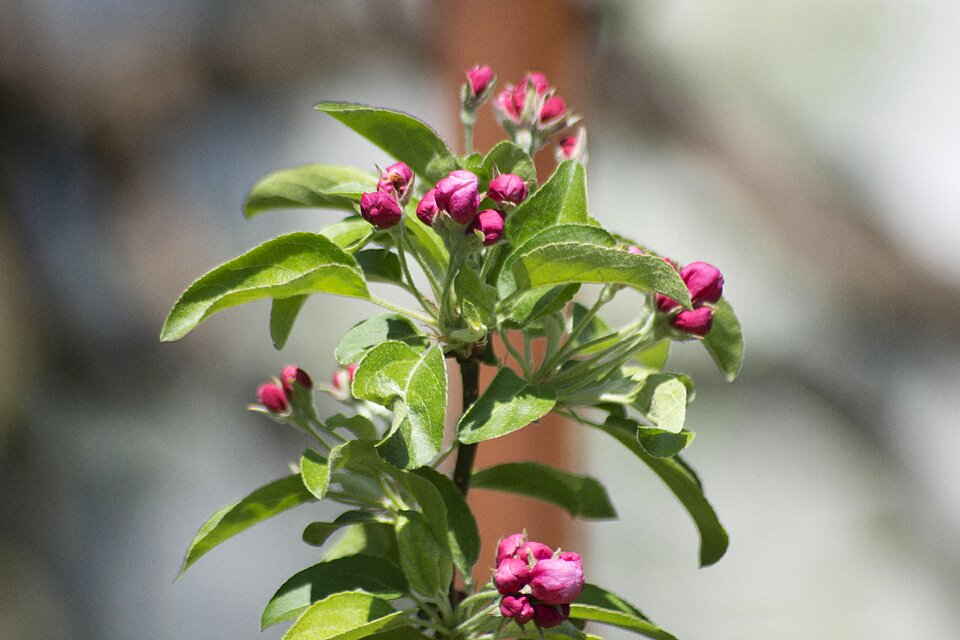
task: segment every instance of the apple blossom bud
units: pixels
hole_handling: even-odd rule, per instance
[[[645,251],[639,247],[637,246],[631,246],[627,248],[628,252],[635,255],[645,255]]]
[[[680,307],[679,303],[664,295],[658,293],[655,300],[657,309],[662,312],[665,313],[669,312],[676,308]]]
[[[517,551],[525,542],[525,537],[523,533],[516,533],[501,539],[498,544],[497,561],[498,566],[505,558],[517,557]]]
[[[538,560],[531,570],[530,575],[531,594],[538,600],[547,604],[563,604],[572,602],[579,596],[584,584],[583,566],[578,554],[573,554],[577,559],[550,558]]]
[[[494,74],[491,68],[485,65],[476,65],[473,69],[466,71],[467,80],[467,84],[472,98],[476,99],[489,87],[491,82],[494,78]]]
[[[564,100],[557,96],[552,96],[545,101],[540,113],[540,119],[541,123],[549,123],[562,117],[566,111],[566,106]]]
[[[507,557],[499,563],[494,575],[494,580],[497,590],[502,594],[506,595],[512,593],[518,592],[530,582],[530,570],[525,560],[515,557]]]
[[[312,389],[313,383],[308,374],[303,370],[295,365],[287,365],[282,369],[280,377],[282,388],[288,398],[292,397],[293,393],[293,385],[294,383],[307,390]]]
[[[549,559],[553,557],[553,550],[545,544],[534,541],[530,541],[520,547],[517,551],[517,556],[524,560],[528,560],[528,552],[532,555],[535,560]]]
[[[569,603],[558,606],[554,606],[538,604],[533,606],[534,614],[533,618],[536,625],[542,628],[550,628],[559,625],[569,617],[570,611]]]
[[[258,387],[256,394],[259,401],[266,409],[272,413],[277,414],[285,413],[289,407],[287,398],[282,387],[275,383],[264,383]]]
[[[436,192],[434,188],[425,193],[418,204],[416,210],[416,214],[419,220],[428,226],[432,226],[435,218],[439,211],[435,198]]]
[[[414,173],[406,163],[398,162],[386,168],[383,172],[377,184],[377,190],[382,192],[395,194],[401,204],[405,204],[409,199],[415,179]]]
[[[465,232],[467,234],[471,234],[476,231],[480,231],[483,235],[483,245],[488,246],[496,243],[502,238],[504,229],[505,217],[505,213],[501,211],[492,209],[488,209],[479,212]]]
[[[521,202],[527,197],[528,191],[527,187],[523,179],[514,174],[501,174],[492,180],[489,185],[487,193],[488,197],[499,203],[506,202],[517,204]]]
[[[545,74],[538,72],[529,72],[524,80],[520,85],[523,89],[525,94],[527,84],[528,82],[532,84],[536,91],[537,95],[541,96],[545,94],[550,86]]]
[[[376,191],[363,194],[360,201],[361,214],[364,219],[377,228],[385,229],[390,228],[399,223],[403,215],[403,211],[399,203],[393,194],[382,191]]]
[[[356,364],[350,364],[343,368],[339,369],[333,374],[332,381],[333,388],[338,391],[342,391],[348,388],[352,385],[358,365]]]
[[[704,262],[694,262],[685,266],[680,272],[681,277],[687,286],[693,303],[696,307],[705,303],[716,303],[722,297],[724,279],[720,271],[714,266]]]
[[[517,624],[522,625],[527,623],[534,617],[535,613],[534,608],[528,597],[523,595],[515,596],[508,595],[501,600],[500,607],[500,611],[504,618],[512,618]]]
[[[497,96],[496,105],[498,112],[514,123],[519,123],[525,98],[521,99],[518,106],[516,98],[516,89],[509,87],[500,92]]]
[[[680,330],[694,335],[703,336],[707,335],[711,329],[713,316],[713,310],[709,307],[704,306],[690,310],[686,310],[682,311],[671,319],[671,325]]]
[[[447,211],[454,220],[460,224],[468,224],[476,217],[480,201],[478,187],[478,177],[470,171],[462,170],[455,170],[436,183],[435,192],[435,202],[440,209]]]
[[[575,153],[578,141],[576,136],[565,136],[559,142],[559,146],[564,159],[572,159]]]

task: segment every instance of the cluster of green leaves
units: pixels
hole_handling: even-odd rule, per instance
[[[356,412],[320,420],[312,410],[298,417],[317,441],[300,457],[299,472],[270,483],[214,515],[199,531],[184,560],[184,571],[215,546],[251,526],[288,509],[321,500],[337,501],[348,508],[333,521],[311,523],[302,534],[305,543],[325,547],[321,562],[299,572],[280,587],[262,614],[263,627],[295,619],[286,638],[411,640],[424,637],[480,637],[491,632],[525,637],[530,631],[503,625],[494,606],[498,597],[488,584],[474,587],[471,577],[481,549],[477,527],[460,487],[435,469],[449,453],[522,429],[554,411],[613,438],[664,481],[690,515],[700,534],[700,564],[714,564],[727,549],[727,537],[695,473],[679,455],[694,439],[684,420],[694,390],[690,376],[665,370],[672,341],[692,339],[673,329],[652,302],[658,292],[689,308],[691,297],[675,269],[654,254],[636,255],[626,250],[630,243],[602,228],[588,212],[585,168],[576,161],[563,161],[543,184],[538,184],[533,159],[512,141],[501,142],[487,153],[457,157],[430,127],[405,113],[353,104],[324,103],[317,106],[416,171],[419,195],[454,168],[473,170],[483,186],[498,173],[516,173],[529,183],[530,196],[507,215],[504,241],[488,248],[453,246],[412,215],[417,197],[399,227],[379,231],[355,214],[361,194],[375,189],[377,175],[356,169],[318,164],[282,170],[266,177],[253,188],[244,207],[248,218],[273,209],[313,207],[348,213],[317,233],[299,232],[275,238],[203,275],[183,293],[164,324],[161,340],[178,340],[221,309],[261,299],[271,299],[270,335],[278,350],[286,343],[306,298],[321,293],[365,299],[388,310],[354,325],[339,341],[335,357],[341,365],[358,365],[347,402]],[[617,515],[600,481],[531,461],[499,465],[473,472],[472,486],[518,494],[553,503],[579,518],[608,519]],[[585,621],[622,627],[652,638],[672,638],[630,604],[595,585],[587,585],[566,623],[546,635],[583,638]],[[477,360],[496,370],[492,382],[458,419],[450,447],[445,449],[450,358]],[[728,301],[716,303],[713,329],[701,341],[728,380],[738,375],[743,352],[739,325]],[[644,294],[638,317],[627,326],[612,329],[597,314],[616,294],[629,289]],[[420,306],[416,311],[385,300],[371,292],[371,283],[396,287]],[[584,285],[598,285],[598,298],[590,306],[573,301]],[[470,593],[463,601],[450,595],[456,571]],[[423,294],[411,273],[411,263],[431,288]],[[533,342],[542,341],[544,356],[534,359]]]

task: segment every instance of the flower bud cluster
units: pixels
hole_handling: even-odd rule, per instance
[[[508,85],[497,96],[495,105],[498,122],[520,145],[532,153],[539,148],[542,141],[575,123],[579,118],[569,113],[564,99],[555,94],[555,89],[551,87],[545,75],[539,72],[530,72],[516,85]]]
[[[723,295],[724,279],[720,271],[712,265],[699,261],[688,264],[678,271],[690,294],[693,309],[685,310],[674,300],[662,294],[656,294],[656,305],[659,312],[670,315],[670,324],[679,331],[701,337],[707,335],[712,327],[714,310],[709,305],[717,303]],[[644,254],[642,250],[637,247],[628,247],[631,253]],[[667,258],[663,258],[676,269],[678,268],[677,264]]]
[[[494,581],[496,588],[503,596],[500,603],[501,614],[506,618],[511,618],[521,626],[532,620],[538,627],[545,628],[557,626],[569,617],[571,604],[580,594],[584,585],[582,558],[578,553],[551,550],[546,544],[527,540],[523,532],[504,537],[499,543]]]
[[[288,414],[296,387],[306,390],[312,389],[313,383],[309,375],[302,369],[294,365],[287,365],[282,369],[279,380],[275,380],[259,385],[256,394],[260,404],[270,413],[278,415]]]
[[[381,172],[376,191],[363,193],[360,202],[360,212],[363,218],[376,228],[387,229],[398,224],[403,216],[403,208],[411,196],[415,179],[415,175],[408,165],[402,162],[397,162]]]

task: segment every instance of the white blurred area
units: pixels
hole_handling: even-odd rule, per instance
[[[696,530],[659,480],[601,433],[578,434],[587,453],[576,467],[605,479],[622,520],[580,527],[589,578],[622,594],[683,640],[960,638],[960,440],[960,323],[936,311],[958,309],[960,220],[960,83],[960,4],[806,0],[710,3],[619,0],[587,3],[597,15],[596,99],[589,107],[591,212],[606,224],[684,261],[705,260],[721,267],[747,339],[743,378],[727,386],[697,344],[676,348],[671,365],[692,372],[699,388],[688,422],[697,437],[689,455],[732,538],[729,554],[714,567],[696,570]],[[212,553],[174,585],[183,550],[201,521],[242,493],[284,473],[305,443],[244,409],[258,381],[293,360],[321,378],[332,373],[332,348],[343,331],[376,308],[357,301],[315,298],[308,303],[285,351],[274,352],[267,334],[267,304],[222,312],[182,342],[160,346],[155,339],[170,304],[195,276],[261,241],[288,230],[317,228],[337,217],[331,212],[276,213],[244,222],[239,207],[252,181],[275,168],[311,162],[383,165],[385,155],[312,107],[320,99],[345,99],[398,108],[421,116],[450,138],[456,135],[451,96],[458,78],[436,78],[417,27],[430,10],[426,2],[202,2],[4,0],[0,2],[0,406],[0,623],[2,640],[256,637],[261,607],[280,583],[319,555],[297,539],[316,512],[288,514],[243,534]],[[709,117],[683,128],[638,126],[612,88],[631,80],[603,62],[614,58],[651,66]],[[893,276],[906,291],[932,290],[926,306],[868,287]],[[627,296],[610,307],[609,321],[628,321],[631,301]],[[371,16],[391,14],[391,29],[377,29]],[[840,217],[851,211],[861,217],[848,227]]]

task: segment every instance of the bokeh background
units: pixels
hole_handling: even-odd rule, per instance
[[[718,566],[697,570],[695,529],[656,478],[602,436],[561,425],[557,457],[606,480],[623,519],[613,523],[531,522],[540,538],[585,552],[589,575],[635,602],[684,640],[960,638],[960,262],[960,38],[960,3],[937,0],[752,0],[442,1],[0,0],[0,639],[279,638],[283,630],[258,631],[259,610],[283,579],[315,559],[317,551],[297,542],[302,525],[318,517],[316,508],[291,512],[228,542],[174,584],[183,551],[200,523],[216,509],[283,472],[304,446],[298,437],[243,409],[258,382],[294,360],[322,379],[333,372],[332,349],[342,331],[377,309],[360,302],[325,298],[309,302],[284,353],[275,353],[268,340],[266,303],[223,313],[177,344],[157,343],[164,314],[193,277],[272,236],[331,222],[330,212],[278,213],[243,222],[239,207],[255,179],[279,167],[319,161],[369,167],[387,162],[384,154],[310,107],[320,99],[346,99],[399,108],[424,118],[457,145],[456,92],[464,66],[489,61],[511,82],[526,69],[544,70],[589,125],[591,211],[606,223],[684,261],[706,260],[722,268],[747,338],[743,377],[727,386],[697,345],[675,350],[673,366],[691,370],[699,387],[688,425],[699,435],[689,455],[730,533],[733,546]],[[633,311],[624,299],[607,316],[625,322]],[[494,129],[488,112],[478,134],[490,141]]]

